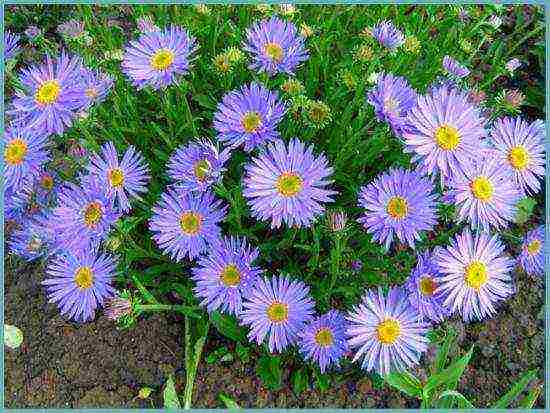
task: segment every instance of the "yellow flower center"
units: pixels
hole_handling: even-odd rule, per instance
[[[98,93],[96,89],[94,88],[87,88],[85,92],[86,96],[93,99],[97,97],[98,95]]]
[[[108,178],[111,185],[111,186],[116,187],[121,187],[124,183],[125,177],[123,171],[119,168],[113,168],[115,169],[111,169],[108,173]]]
[[[472,181],[471,186],[471,190],[474,196],[478,199],[484,202],[490,201],[492,199],[494,190],[493,184],[487,178],[483,176],[479,176]]]
[[[53,177],[50,175],[43,175],[41,178],[40,183],[43,188],[48,191],[52,190],[54,183]]]
[[[407,200],[402,197],[397,196],[390,199],[387,205],[387,211],[389,215],[395,219],[402,219],[407,215],[408,211],[408,204]]]
[[[529,162],[529,155],[525,147],[521,146],[514,146],[510,151],[508,155],[508,159],[510,163],[514,168],[518,170],[522,170],[526,168]]]
[[[230,264],[225,267],[221,273],[220,278],[225,285],[230,287],[235,286],[239,284],[241,278],[239,269],[233,264]]]
[[[243,117],[241,122],[244,129],[247,133],[251,133],[256,131],[259,127],[261,123],[261,118],[259,113],[257,112],[251,111],[246,113]]]
[[[270,321],[274,323],[280,323],[286,321],[288,318],[288,305],[277,301],[275,301],[268,307],[267,311],[267,315]]]
[[[392,344],[396,341],[400,334],[401,330],[400,326],[397,320],[389,318],[379,324],[377,328],[377,333],[378,339],[381,343],[386,344]]]
[[[308,114],[311,120],[316,123],[321,123],[326,120],[327,120],[330,114],[330,108],[322,102],[311,102],[308,109]]]
[[[478,261],[474,261],[468,265],[465,270],[465,278],[466,284],[477,291],[486,283],[488,278],[487,269],[486,265],[483,263]]]
[[[85,225],[89,228],[95,228],[98,223],[102,217],[102,205],[98,202],[90,202],[86,208],[84,214],[84,219]]]
[[[61,90],[61,84],[56,80],[51,80],[43,83],[38,89],[35,95],[35,99],[38,104],[44,105],[51,104],[57,101]]]
[[[333,336],[333,335],[330,329],[325,327],[326,328],[320,328],[317,332],[315,336],[315,340],[318,345],[327,347],[332,345],[334,341]]]
[[[27,245],[27,250],[31,252],[35,252],[39,250],[41,248],[42,244],[42,243],[41,239],[37,237],[33,237],[29,242]]]
[[[528,252],[530,255],[534,255],[538,254],[541,248],[542,244],[540,240],[536,239],[527,244],[526,248]]]
[[[395,99],[391,97],[389,97],[384,100],[384,107],[385,111],[390,112],[396,111],[394,110],[398,108],[398,106],[399,102]]]
[[[205,159],[197,161],[194,165],[193,170],[196,177],[199,181],[204,181],[208,177],[210,170],[211,166],[209,161]]]
[[[302,190],[303,186],[303,181],[301,177],[294,173],[290,172],[285,172],[277,178],[276,186],[280,194],[285,197],[291,197],[296,195]]]
[[[152,68],[158,71],[166,70],[168,68],[173,64],[175,56],[171,50],[163,48],[154,53],[150,60],[150,64]]]
[[[94,279],[92,270],[89,266],[85,266],[79,268],[75,273],[75,282],[78,288],[85,290],[91,288],[93,284]]]
[[[22,163],[27,152],[27,146],[26,142],[20,139],[14,139],[7,144],[5,150],[5,160],[8,165],[18,165]]]
[[[427,276],[420,278],[419,287],[420,291],[423,295],[428,296],[432,296],[437,287],[436,283],[434,281],[431,277]]]
[[[275,62],[279,62],[282,60],[283,56],[283,50],[282,48],[279,44],[272,42],[265,44],[264,49],[265,52],[268,57]]]
[[[453,126],[444,124],[444,125],[439,126],[435,133],[435,138],[436,142],[441,149],[446,150],[452,150],[456,148],[460,142],[461,138],[459,134],[457,129]]]
[[[195,235],[200,231],[202,223],[202,217],[200,214],[193,212],[184,212],[180,218],[180,225],[181,229],[185,234],[190,235]]]

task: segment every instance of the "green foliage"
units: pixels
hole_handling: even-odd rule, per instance
[[[223,393],[220,393],[218,397],[224,404],[227,409],[240,409],[240,406],[231,398]]]
[[[510,388],[506,394],[505,394],[494,404],[491,407],[495,409],[500,409],[510,407],[511,403],[523,392],[528,385],[536,376],[536,371],[528,371]]]
[[[165,387],[163,394],[164,404],[164,408],[171,409],[180,409],[181,407],[175,387],[173,374],[170,374],[167,381]]]
[[[308,388],[309,382],[309,375],[306,367],[302,367],[299,369],[295,370],[292,374],[291,378],[293,391],[297,395],[299,395]]]
[[[532,216],[537,203],[535,199],[529,197],[525,197],[517,203],[516,208],[515,222],[520,225],[525,224]]]
[[[216,311],[211,313],[210,314],[210,320],[215,327],[219,333],[232,340],[243,344],[247,344],[247,330],[238,324],[238,322],[235,317],[228,315],[222,314]]]
[[[282,376],[283,372],[281,364],[281,357],[279,356],[264,354],[258,359],[256,368],[256,372],[258,376],[262,381],[263,385],[268,389],[275,391],[282,389]]]

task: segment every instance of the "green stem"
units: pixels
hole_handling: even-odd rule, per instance
[[[209,329],[209,320],[207,323],[203,333],[197,340],[193,347],[191,344],[191,326],[187,315],[185,318],[185,354],[186,376],[186,381],[184,395],[184,409],[190,409],[191,407],[194,383],[198,366]]]
[[[335,283],[337,281],[340,270],[340,265],[341,259],[344,243],[341,234],[336,233],[334,239],[334,246],[331,252],[331,267],[330,271],[331,275],[331,281],[328,292],[327,297],[327,303],[329,303]]]
[[[200,318],[200,316],[195,313],[196,307],[187,306],[183,305],[159,304],[136,304],[135,309],[139,312],[145,312],[168,311],[176,311],[184,313],[187,316],[194,318]]]

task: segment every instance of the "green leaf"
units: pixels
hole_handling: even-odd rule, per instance
[[[164,408],[168,408],[181,409],[181,407],[176,391],[174,383],[174,379],[171,373],[166,383],[165,388],[163,393],[164,403]]]
[[[302,367],[294,372],[291,379],[292,381],[293,390],[296,395],[299,395],[307,388],[309,379],[306,368]]]
[[[275,391],[282,389],[282,375],[281,360],[279,356],[263,355],[258,359],[256,370],[258,375],[262,381],[263,385],[268,389]]]
[[[240,409],[240,406],[231,398],[223,393],[220,393],[218,396],[219,398],[224,404],[227,409]]]
[[[148,387],[144,387],[139,390],[138,397],[139,398],[143,400],[148,398],[154,389]]]
[[[520,200],[516,205],[516,209],[515,222],[520,225],[525,223],[529,220],[533,213],[535,207],[537,203],[535,199],[527,197]]]
[[[457,335],[453,328],[449,328],[446,337],[443,343],[437,352],[432,370],[434,374],[442,371],[447,363],[448,355]]]
[[[526,372],[507,392],[491,407],[497,409],[508,408],[513,401],[523,392],[528,385],[531,380],[536,376],[536,370]]]
[[[440,402],[446,402],[445,398],[446,399],[451,399],[451,402],[456,400],[457,407],[461,409],[468,408],[475,408],[473,404],[463,395],[461,393],[454,390],[446,390],[440,394],[439,398]],[[448,404],[442,403],[437,407],[442,408],[450,408]]]
[[[529,392],[527,396],[518,403],[518,408],[532,409],[542,391],[542,386],[536,386]]]
[[[433,391],[442,386],[452,386],[458,382],[471,358],[473,351],[473,344],[469,351],[461,358],[442,371],[429,377],[423,389],[423,393],[425,398],[429,399]]]
[[[384,377],[385,381],[390,385],[410,396],[421,399],[422,395],[422,385],[420,381],[414,376],[408,372],[405,371],[401,372],[392,372]]]
[[[16,349],[22,344],[23,340],[23,333],[18,327],[10,325],[4,324],[4,344],[8,347],[12,349]]]
[[[328,374],[324,374],[320,373],[320,371],[316,369],[315,372],[315,383],[317,387],[322,393],[327,391],[329,389],[330,385],[330,378]]]
[[[228,315],[224,315],[216,311],[210,314],[210,318],[212,323],[219,332],[221,334],[234,341],[236,341],[245,344],[247,341],[247,334],[246,329],[239,325],[237,321],[234,317]]]

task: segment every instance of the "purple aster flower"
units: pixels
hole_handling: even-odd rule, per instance
[[[58,33],[67,37],[79,37],[85,32],[84,22],[72,19],[60,24],[57,28]]]
[[[304,45],[305,39],[297,33],[297,29],[293,23],[283,20],[278,17],[273,16],[269,20],[265,19],[255,24],[247,30],[247,40],[243,48],[252,55],[252,62],[249,69],[274,75],[278,73],[294,74],[295,69],[304,61],[309,58],[308,52]]]
[[[212,186],[220,182],[225,169],[224,165],[230,158],[230,149],[227,148],[221,151],[210,141],[204,140],[202,141],[192,142],[177,149],[170,158],[168,165],[168,176],[175,182],[177,186],[187,191],[195,191],[204,192]]]
[[[57,174],[42,167],[35,181],[33,190],[34,192],[36,202],[41,206],[47,208],[55,205],[57,200],[57,194],[60,184]]]
[[[29,25],[25,31],[25,35],[31,40],[35,39],[36,38],[42,34],[42,30],[36,26],[32,25]]]
[[[324,188],[332,182],[328,177],[333,173],[324,155],[314,156],[312,146],[307,147],[295,137],[287,146],[281,140],[268,144],[259,156],[252,159],[251,163],[245,166],[246,173],[243,194],[248,200],[253,216],[261,220],[271,221],[271,228],[279,228],[283,221],[289,226],[309,227],[315,218],[323,213],[324,209],[323,202],[333,202],[331,196],[337,193]]]
[[[9,30],[4,33],[4,62],[15,57],[19,53],[20,49],[18,42],[21,36],[11,33]]]
[[[42,131],[46,134],[62,134],[65,128],[71,125],[77,111],[86,105],[87,100],[81,80],[82,66],[81,59],[75,56],[69,57],[63,52],[58,59],[54,60],[47,56],[45,65],[23,69],[20,80],[27,93],[18,92],[12,103],[10,112],[20,124],[24,124],[28,127]]]
[[[442,64],[443,69],[449,74],[455,76],[459,78],[464,78],[470,74],[470,70],[461,64],[450,56],[446,55],[443,59]]]
[[[522,269],[529,275],[544,275],[544,263],[545,257],[544,250],[545,240],[544,225],[540,225],[540,226],[528,232],[523,242],[521,254],[518,258],[519,263]]]
[[[47,142],[46,137],[35,130],[12,125],[8,127],[3,137],[4,145],[4,182],[6,187],[11,187],[16,191],[23,185],[24,181],[33,182],[36,177],[39,173],[42,166],[49,158],[49,153],[47,149]]]
[[[252,288],[262,273],[262,270],[252,265],[253,261],[257,259],[259,252],[257,248],[251,248],[245,239],[224,237],[221,241],[212,247],[208,255],[199,258],[198,266],[193,269],[193,279],[196,283],[194,290],[197,297],[201,301],[201,305],[206,306],[209,312],[218,310],[222,312],[237,315],[241,312],[243,297],[247,297],[252,293]]]
[[[32,197],[32,183],[25,180],[23,185],[16,191],[11,187],[4,186],[3,194],[4,200],[4,217],[6,221],[14,221],[18,222],[22,220],[24,216],[28,213],[31,199]]]
[[[47,256],[52,252],[51,248],[55,241],[55,234],[48,225],[49,219],[49,213],[44,214],[37,214],[26,218],[20,227],[14,231],[8,243],[8,246],[11,252],[23,258],[28,261],[32,261]]]
[[[138,30],[142,33],[148,33],[153,32],[160,31],[160,29],[155,23],[154,25],[153,19],[149,16],[140,16],[137,20],[136,22]]]
[[[87,102],[86,106],[88,107],[93,104],[103,102],[113,86],[113,78],[106,74],[102,73],[97,70],[87,69],[89,68],[83,68],[82,73],[82,77],[85,94]]]
[[[402,45],[405,41],[405,37],[402,32],[395,27],[391,21],[384,20],[376,25],[372,30],[372,36],[382,45],[391,50],[394,50]]]
[[[85,322],[91,320],[95,317],[95,310],[103,304],[104,300],[113,296],[116,291],[111,285],[116,271],[116,264],[113,258],[106,254],[99,254],[93,249],[75,252],[67,252],[56,257],[51,261],[46,271],[47,277],[42,283],[47,289],[49,301],[57,304],[62,314],[77,322]]]
[[[169,190],[161,195],[161,199],[153,209],[153,215],[149,224],[150,230],[155,233],[153,238],[161,249],[175,260],[179,262],[187,256],[192,260],[206,251],[209,245],[213,245],[219,241],[220,231],[219,223],[226,217],[226,207],[222,207],[222,202],[215,199],[211,192],[195,193],[185,191],[179,188]]]
[[[545,130],[544,123],[539,120],[529,123],[519,118],[510,118],[509,117],[496,120],[490,134],[490,141],[492,145],[496,150],[498,158],[512,170],[516,183],[525,191],[536,193],[540,190],[540,184],[539,180],[545,175],[545,150],[544,146]]]
[[[58,197],[58,206],[53,210],[51,226],[59,236],[59,248],[74,251],[80,249],[88,250],[99,245],[101,241],[105,239],[111,227],[121,215],[114,208],[112,198],[107,195],[103,183],[93,176],[86,176],[81,179],[80,186],[70,183],[60,190]]]
[[[346,335],[346,321],[342,313],[336,310],[331,310],[325,314],[314,319],[299,333],[299,343],[300,351],[306,360],[312,360],[319,365],[321,373],[324,374],[327,368],[332,365],[339,367],[339,362],[344,355],[349,351]]]
[[[407,115],[408,111],[416,105],[417,94],[410,86],[408,82],[404,77],[394,76],[391,74],[382,74],[377,77],[377,85],[367,96],[367,100],[374,108],[378,120],[389,123],[395,135],[401,136],[403,128],[406,127]]]
[[[459,170],[465,161],[478,155],[480,144],[480,139],[486,135],[484,125],[485,121],[475,106],[470,103],[466,92],[443,85],[431,89],[427,95],[418,97],[416,106],[409,111],[407,121],[412,127],[406,129],[403,133],[406,145],[405,151],[415,153],[414,161],[419,161],[428,174],[440,173],[442,179],[449,178],[454,173]]]
[[[383,244],[389,248],[395,236],[403,243],[407,242],[413,249],[415,241],[420,239],[420,231],[431,230],[437,222],[436,211],[436,198],[433,185],[431,181],[416,171],[392,168],[386,173],[379,175],[372,183],[362,188],[359,197],[359,205],[366,209],[365,215],[357,220],[366,228],[369,233],[373,234],[373,239]]]
[[[429,253],[425,253],[418,256],[417,265],[412,271],[410,276],[406,282],[404,288],[408,296],[409,301],[412,307],[416,309],[422,322],[427,319],[437,323],[443,321],[449,314],[448,310],[443,306],[443,295],[436,291],[441,282],[442,275],[439,271],[439,267],[434,262]]]
[[[285,106],[278,98],[278,93],[264,88],[262,84],[252,83],[237,90],[227,93],[223,98],[214,116],[213,126],[217,130],[219,139],[227,143],[232,147],[238,147],[244,143],[244,149],[248,152],[267,141],[272,141],[279,138],[279,134],[276,129],[278,124],[284,116],[286,110]]]
[[[402,288],[398,287],[389,289],[387,296],[383,295],[381,289],[367,291],[361,302],[347,317],[349,324],[347,329],[348,343],[351,348],[357,348],[353,361],[363,358],[361,366],[368,371],[375,370],[378,374],[385,375],[396,370],[400,371],[418,364],[421,355],[427,348],[428,340],[425,336],[430,325],[420,321],[418,313],[410,304],[406,294]]]
[[[147,86],[157,89],[166,87],[177,80],[177,77],[185,75],[189,70],[191,56],[198,48],[195,38],[189,35],[186,30],[177,26],[171,26],[163,30],[145,33],[136,40],[132,41],[126,48],[122,65],[122,69],[129,77],[137,88],[141,89]]]
[[[481,227],[487,231],[491,225],[498,229],[506,226],[507,221],[513,221],[515,214],[515,206],[521,197],[521,192],[515,183],[509,169],[495,157],[488,156],[469,163],[464,169],[462,173],[456,174],[450,183],[451,189],[450,191],[454,197],[460,219],[468,221],[474,228]]]
[[[270,279],[264,278],[259,279],[250,293],[244,299],[243,310],[239,316],[241,324],[249,325],[251,329],[248,335],[249,340],[262,344],[267,338],[269,352],[281,352],[290,345],[296,343],[307,322],[311,321],[314,310],[314,302],[309,295],[309,288],[303,282],[291,279],[285,276],[275,276]]]
[[[452,241],[449,247],[435,249],[433,258],[443,275],[440,279],[440,284],[436,291],[444,296],[443,305],[449,309],[451,313],[459,313],[466,322],[476,319],[481,320],[496,313],[494,304],[511,295],[513,291],[510,273],[514,266],[514,260],[503,254],[505,247],[499,240],[497,235],[492,236],[486,233],[481,233],[473,236],[468,228],[462,234],[458,234]]]
[[[90,174],[97,176],[107,194],[115,199],[115,205],[123,212],[128,212],[131,208],[129,199],[141,199],[140,194],[147,191],[146,185],[150,178],[147,165],[145,160],[139,151],[135,150],[134,146],[129,146],[120,161],[116,150],[112,142],[108,142],[102,146],[101,155],[97,154],[93,155],[88,166],[88,170]]]
[[[352,271],[357,272],[361,271],[363,267],[363,263],[360,259],[356,259],[351,262],[351,267]]]
[[[505,65],[506,70],[507,70],[512,74],[520,67],[521,67],[522,64],[520,60],[516,58],[512,58],[512,59],[508,61]]]

